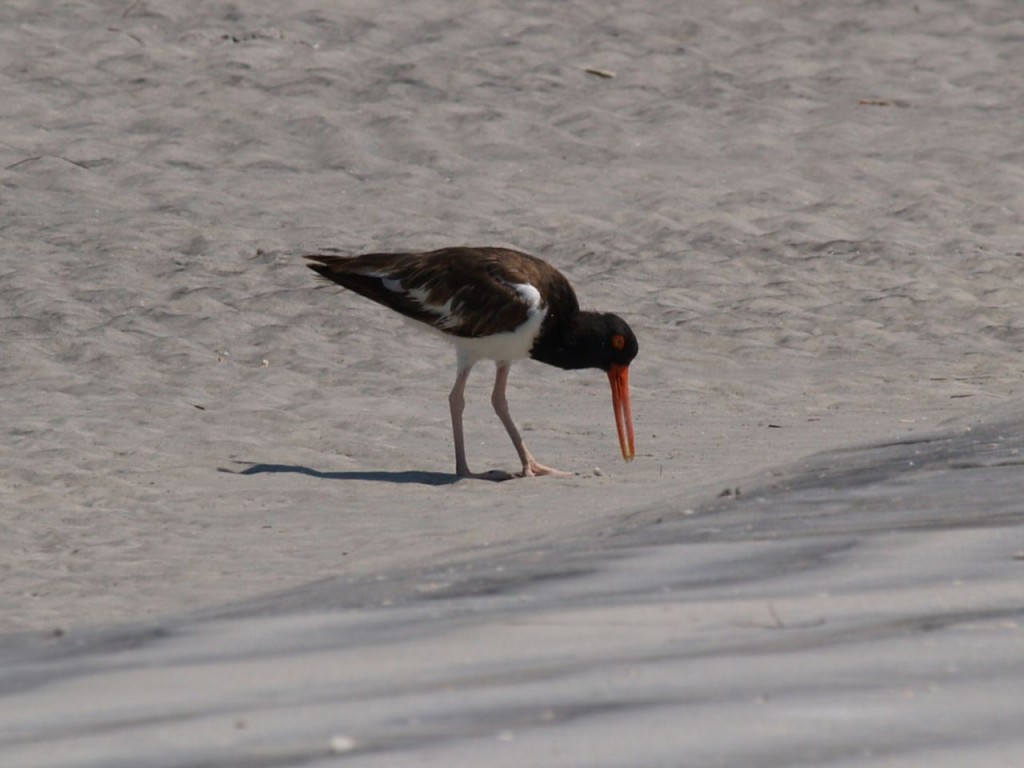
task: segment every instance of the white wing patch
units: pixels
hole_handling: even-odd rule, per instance
[[[388,273],[384,272],[366,271],[358,273],[367,277],[379,279],[383,287],[387,290],[394,293],[405,293],[405,289],[402,284],[400,279],[391,277]]]
[[[423,323],[455,344],[460,367],[464,368],[481,359],[490,359],[498,361],[511,361],[527,357],[547,313],[540,291],[532,284],[501,281],[514,291],[527,309],[525,321],[514,329],[481,337],[452,336],[444,332],[458,329],[465,324],[465,319],[459,311],[462,307],[458,291],[442,303],[431,301],[432,290],[422,286],[406,287],[400,278],[383,271],[377,272],[363,272],[366,276],[380,280],[383,288],[392,293],[402,295],[419,306],[426,313],[437,318],[431,322],[423,320],[413,322]],[[464,286],[462,290],[472,290]]]
[[[507,362],[528,357],[548,310],[542,306],[541,294],[537,288],[527,283],[514,283],[510,286],[517,292],[528,305],[527,319],[519,326],[513,330],[482,337],[471,338],[461,337],[454,339],[460,369],[465,369],[481,359],[489,359]]]
[[[451,297],[441,305],[430,301],[430,291],[420,287],[406,291],[407,296],[418,304],[425,311],[437,316],[436,327],[443,330],[447,330],[458,327],[463,321],[461,316],[453,311],[455,296]]]
[[[539,308],[541,303],[541,295],[538,289],[531,284],[527,283],[510,284],[529,306],[531,310]]]

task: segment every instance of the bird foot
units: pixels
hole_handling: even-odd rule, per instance
[[[521,473],[516,476],[521,477],[552,476],[555,477],[573,477],[574,473],[559,470],[545,466],[531,459],[524,467]]]
[[[520,476],[501,470],[491,470],[484,472],[476,473],[465,469],[463,470],[457,470],[457,476],[461,479],[476,479],[496,482],[500,482],[512,479]]]

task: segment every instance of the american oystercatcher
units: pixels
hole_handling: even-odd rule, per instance
[[[599,368],[607,373],[611,386],[615,419],[622,455],[629,462],[636,454],[627,368],[638,352],[638,341],[627,323],[616,315],[581,311],[572,285],[557,269],[537,258],[511,249],[484,247],[453,247],[422,253],[376,253],[357,256],[309,255],[309,267],[325,278],[392,309],[444,335],[456,345],[457,376],[449,398],[456,458],[457,476],[504,481],[514,475],[499,471],[472,473],[467,464],[462,420],[465,386],[472,366],[481,359],[495,360],[497,368],[491,402],[507,431],[522,462],[522,472],[515,476],[570,475],[538,463],[526,447],[510,415],[505,392],[511,361],[528,357],[564,369]]]

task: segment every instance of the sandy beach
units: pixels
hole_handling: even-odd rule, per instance
[[[27,766],[380,764],[521,765],[671,765],[684,748],[706,765],[872,765],[1009,765],[1024,755],[1004,681],[1021,684],[1022,532],[1020,449],[1024,266],[1024,18],[1010,2],[452,2],[51,2],[15,0],[0,10],[0,634],[0,748]],[[372,303],[315,279],[302,253],[419,250],[459,244],[512,246],[547,259],[570,277],[584,306],[621,313],[641,340],[631,376],[638,460],[621,461],[605,376],[525,362],[512,367],[510,408],[536,457],[577,476],[490,483],[455,480],[447,396],[455,374],[452,348]],[[516,456],[490,406],[491,367],[482,364],[469,382],[466,430],[473,467],[517,470]],[[460,655],[472,664],[481,717],[468,698],[426,727]],[[577,655],[579,660],[562,690],[518,688]],[[594,739],[619,732],[647,735],[652,751],[625,752]],[[908,693],[891,729],[870,695]],[[629,686],[628,670],[679,684],[672,694]],[[705,670],[685,651],[718,644],[724,655]],[[523,626],[520,649],[492,641],[510,626]],[[786,657],[767,678],[743,660]],[[687,742],[656,725],[662,716],[686,723]],[[730,744],[727,722],[752,722],[747,737]],[[765,695],[791,707],[774,713],[750,703]],[[964,670],[952,689],[936,670]],[[521,625],[509,605],[533,605]]]

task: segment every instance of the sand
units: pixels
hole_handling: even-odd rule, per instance
[[[1003,684],[1020,686],[1020,517],[1018,445],[1024,293],[1024,133],[1024,24],[1014,3],[477,3],[51,3],[35,0],[0,8],[0,426],[0,649],[0,747],[29,765],[284,765],[339,755],[368,764],[474,764],[504,744],[510,765],[669,765],[685,749],[705,765],[861,764],[884,752],[892,764],[1007,764],[1022,755]],[[455,374],[452,349],[368,302],[317,282],[301,262],[303,252],[423,249],[456,244],[513,246],[548,259],[572,279],[583,304],[626,316],[641,341],[631,377],[639,459],[621,462],[605,377],[525,363],[512,368],[510,407],[537,459],[579,475],[504,483],[455,482],[446,396]],[[515,469],[515,455],[489,404],[490,369],[482,365],[469,383],[466,428],[472,467]],[[415,725],[438,708],[460,658],[476,664],[482,700],[458,699],[442,724]],[[521,687],[576,657],[596,675],[561,692]],[[667,648],[724,648],[714,665],[645,666]],[[431,585],[468,584],[500,566],[499,606],[472,588],[428,600]],[[539,601],[520,643],[493,643],[515,622],[503,602]],[[597,739],[635,732],[655,751],[626,753]],[[767,679],[736,659],[785,652]],[[949,443],[926,471],[900,452]],[[674,692],[629,688],[630,663]],[[623,550],[636,559],[636,581],[618,571]],[[750,703],[793,693],[778,713]],[[723,527],[706,523],[723,505],[738,518]],[[961,688],[943,688],[942,669],[962,670]],[[946,613],[980,618],[930,624],[920,616]],[[737,716],[752,729],[730,742]],[[710,592],[693,591],[706,568]],[[579,565],[543,579],[560,562]]]

